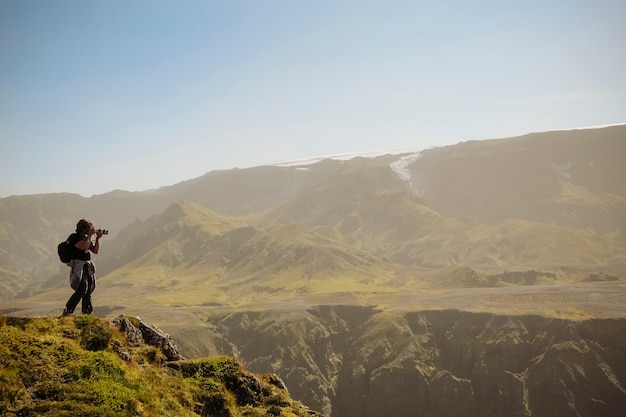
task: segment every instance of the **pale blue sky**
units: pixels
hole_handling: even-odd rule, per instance
[[[626,122],[626,2],[621,0],[467,1],[215,0],[194,1],[124,0],[0,0],[0,196],[53,192],[71,192],[89,196],[119,189],[134,191],[169,185],[213,171],[339,153],[421,148],[542,131]]]

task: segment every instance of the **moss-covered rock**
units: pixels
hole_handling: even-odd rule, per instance
[[[262,376],[249,373],[232,357],[205,358],[192,361],[168,361],[160,346],[146,345],[135,340],[129,343],[125,334],[109,322],[89,316],[80,316],[73,318],[26,318],[0,317],[0,415],[7,416],[199,416],[247,417],[268,415],[298,417],[319,415],[292,399],[273,375]]]

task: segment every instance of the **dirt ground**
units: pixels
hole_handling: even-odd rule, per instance
[[[611,281],[560,285],[513,286],[494,288],[473,288],[438,290],[421,290],[408,293],[335,293],[310,296],[304,295],[289,299],[273,299],[231,307],[223,306],[171,307],[158,306],[152,307],[144,305],[131,308],[120,306],[108,306],[98,305],[97,296],[94,296],[95,315],[102,317],[114,317],[120,314],[135,315],[156,322],[174,323],[179,322],[201,321],[201,317],[207,314],[241,311],[251,311],[285,309],[301,309],[316,305],[349,305],[374,306],[381,309],[413,311],[439,309],[455,309],[474,312],[487,312],[499,314],[530,314],[579,320],[594,318],[626,318],[626,281]],[[36,302],[19,299],[0,304],[0,314],[20,316],[60,316],[65,300],[43,300]]]

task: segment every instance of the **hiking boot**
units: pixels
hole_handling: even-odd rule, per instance
[[[67,307],[65,307],[62,314],[63,317],[68,316],[70,316],[72,314],[72,310],[71,312]]]
[[[93,310],[91,303],[89,303],[89,304],[82,307],[82,313],[85,314],[91,314]]]

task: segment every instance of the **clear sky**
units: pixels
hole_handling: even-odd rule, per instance
[[[622,0],[463,1],[233,0],[0,0],[0,196],[67,191],[89,196],[118,189],[134,191],[156,188],[196,177],[213,170],[244,167],[331,154],[421,148],[542,131],[626,122],[626,2]]]

